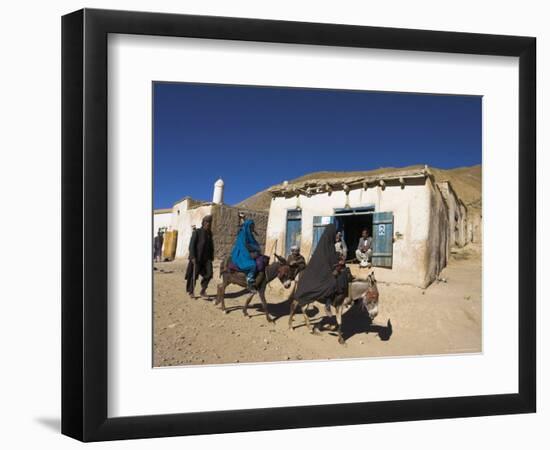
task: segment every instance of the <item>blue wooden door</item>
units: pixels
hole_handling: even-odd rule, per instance
[[[290,250],[293,245],[297,245],[299,248],[301,241],[301,227],[302,229],[301,212],[299,211],[288,211],[287,216],[286,236],[285,245],[285,256],[290,255]]]
[[[312,246],[310,256],[313,254],[316,247],[324,231],[326,226],[331,223],[334,223],[334,216],[313,216],[313,235]]]
[[[373,244],[372,265],[378,267],[386,267],[391,268],[393,261],[393,212],[378,212],[373,214]]]

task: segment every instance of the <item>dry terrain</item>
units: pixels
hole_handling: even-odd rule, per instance
[[[381,356],[442,354],[481,351],[482,304],[481,299],[481,259],[478,247],[470,245],[453,253],[447,267],[442,273],[440,279],[424,290],[411,286],[379,283],[380,301],[380,313],[371,325],[364,315],[354,306],[345,314],[343,330],[347,343],[341,346],[332,331],[323,331],[318,335],[311,335],[303,325],[302,314],[295,315],[295,331],[287,329],[289,305],[287,293],[276,279],[267,291],[270,313],[277,318],[275,324],[268,324],[261,310],[259,298],[253,298],[249,312],[252,318],[244,318],[241,308],[246,296],[227,298],[228,313],[224,314],[211,301],[191,298],[185,294],[184,281],[185,261],[154,264],[154,366],[162,366],[346,358]],[[316,304],[311,313],[313,322],[320,322],[324,313],[323,305]],[[213,296],[216,290],[217,279],[213,279],[207,292]],[[228,297],[241,289],[232,286],[228,291]]]

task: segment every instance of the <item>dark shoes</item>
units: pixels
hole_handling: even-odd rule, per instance
[[[198,296],[193,292],[187,292],[190,298],[195,299],[201,298],[205,299],[209,299],[209,297],[206,292],[206,289],[202,288]]]

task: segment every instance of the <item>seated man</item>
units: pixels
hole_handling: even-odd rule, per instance
[[[336,235],[335,242],[334,246],[335,246],[336,253],[346,261],[347,259],[347,246],[342,236],[342,232],[337,232]]]
[[[367,229],[363,229],[361,237],[356,252],[356,257],[359,261],[360,267],[369,267],[372,257],[372,237],[369,236],[369,232]]]
[[[300,253],[300,247],[294,244],[291,248],[291,252],[289,256],[288,254],[287,260],[291,268],[292,272],[292,280],[300,272],[305,269],[306,265],[305,258]]]
[[[256,292],[255,286],[256,274],[265,270],[266,257],[261,254],[260,246],[254,235],[255,231],[255,225],[253,220],[245,220],[241,227],[237,237],[236,242],[231,253],[231,259],[234,265],[241,271],[246,273],[248,288],[251,292]]]

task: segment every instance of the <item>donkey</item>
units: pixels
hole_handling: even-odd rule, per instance
[[[348,288],[343,294],[337,294],[330,300],[331,304],[336,310],[336,319],[337,325],[331,329],[338,332],[338,343],[344,344],[345,340],[342,334],[342,316],[356,300],[361,300],[361,310],[368,314],[371,321],[377,316],[378,312],[379,295],[377,287],[377,283],[373,272],[371,272],[365,280],[354,280],[348,283]],[[289,330],[293,330],[292,324],[295,311],[299,303],[298,299],[293,298],[290,306],[289,325]],[[302,311],[307,329],[314,335],[315,329],[311,326],[307,312],[307,308],[308,304],[302,306]]]
[[[277,277],[285,288],[288,289],[296,274],[294,269],[290,265],[285,258],[275,254],[277,260],[266,267],[264,272],[259,273],[256,278],[256,284],[257,292],[260,297],[265,315],[268,322],[274,322],[274,319],[268,314],[267,302],[265,298],[265,291],[268,284]],[[227,286],[231,284],[235,284],[247,289],[247,282],[245,273],[241,272],[232,272],[228,270],[228,264],[231,258],[226,258],[221,262],[220,269],[220,275],[223,281],[217,285],[217,296],[215,301],[215,305],[221,304],[222,311],[226,312],[225,303],[225,291]],[[256,293],[249,291],[249,295],[245,302],[243,309],[244,316],[249,317],[247,310],[250,302]]]

